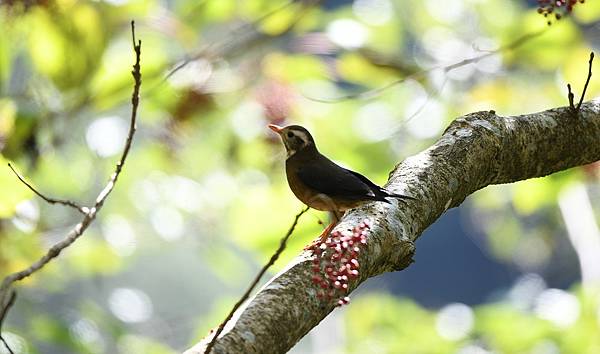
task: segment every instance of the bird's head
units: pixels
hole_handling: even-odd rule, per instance
[[[297,125],[291,125],[284,127],[272,124],[269,124],[268,127],[275,132],[279,134],[287,151],[287,156],[289,157],[302,150],[306,148],[314,148],[315,146],[314,140],[308,130],[301,126]]]

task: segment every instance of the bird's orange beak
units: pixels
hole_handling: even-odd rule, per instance
[[[268,127],[269,128],[273,131],[279,134],[281,133],[281,132],[284,128],[280,126],[273,124],[269,124]]]

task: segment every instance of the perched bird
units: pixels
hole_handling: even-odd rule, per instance
[[[321,234],[321,242],[325,239],[341,218],[345,211],[372,201],[389,202],[386,198],[416,199],[409,196],[390,193],[361,174],[344,168],[336,164],[318,151],[313,138],[306,128],[298,125],[291,125],[284,127],[271,124],[267,126],[280,136],[287,152],[286,167],[286,172],[288,183],[292,191],[298,199],[310,207],[318,210],[331,212],[332,222]]]

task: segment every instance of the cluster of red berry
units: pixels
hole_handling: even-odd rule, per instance
[[[320,288],[317,294],[317,298],[329,301],[338,299],[336,305],[341,306],[346,304],[351,300],[346,295],[348,291],[349,281],[358,277],[360,264],[359,266],[358,258],[362,246],[366,244],[368,235],[370,228],[370,220],[364,220],[352,229],[341,232],[337,231],[332,232],[324,242],[316,244],[310,248],[313,252],[314,256],[312,269],[314,274],[311,280]]]
[[[556,20],[559,20],[565,15],[572,12],[574,6],[579,3],[584,3],[586,0],[538,0],[538,12],[548,19],[548,25],[551,25],[551,17],[553,13]]]

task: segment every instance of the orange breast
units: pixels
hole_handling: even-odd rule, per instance
[[[339,210],[340,209],[333,200],[326,195],[318,192],[304,184],[297,176],[297,174],[293,167],[286,163],[286,174],[289,186],[296,197],[305,204],[316,210],[328,211]]]

